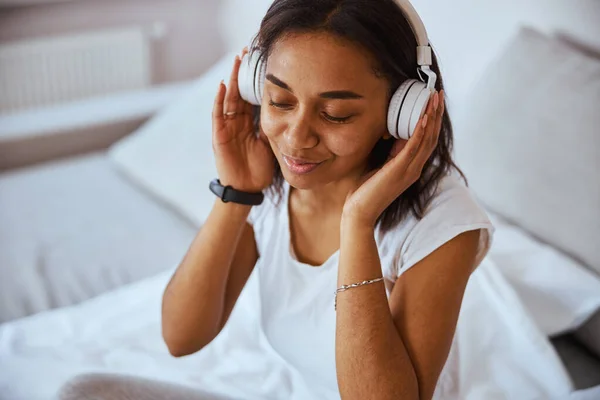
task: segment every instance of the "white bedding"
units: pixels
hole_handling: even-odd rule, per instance
[[[225,329],[211,345],[195,355],[179,359],[170,356],[160,336],[160,307],[162,292],[172,273],[172,269],[144,281],[132,284],[79,305],[48,312],[0,325],[0,398],[19,400],[50,399],[65,380],[79,373],[91,371],[106,371],[136,375],[181,383],[211,391],[226,398],[241,399],[306,399],[302,379],[273,352],[262,335],[257,320],[258,301],[256,276],[251,277]],[[545,319],[538,315],[561,305],[560,324],[555,324],[553,329],[569,330],[600,306],[600,282],[592,275],[570,263],[561,263],[552,250],[537,243],[518,230],[496,219],[497,235],[492,251],[472,277],[465,296],[452,352],[447,365],[451,378],[440,383],[440,389],[446,393],[445,399],[468,400],[525,399],[600,398],[600,387],[572,394],[572,383],[543,330],[538,324]],[[529,282],[536,282],[536,291],[548,300],[546,309],[536,308],[530,298],[522,298]],[[537,275],[548,275],[545,280],[520,279],[518,273],[523,267],[523,260],[538,264]],[[572,291],[555,291],[558,286],[585,289]],[[535,268],[524,277],[537,273]]]
[[[4,173],[0,175],[0,323],[46,310],[75,304],[125,284],[154,275],[179,261],[193,238],[196,230],[191,224],[125,179],[103,153],[95,153]]]

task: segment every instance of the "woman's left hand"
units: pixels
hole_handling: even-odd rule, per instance
[[[408,188],[420,178],[424,165],[430,157],[438,142],[444,111],[444,93],[442,91],[431,96],[426,112],[418,123],[416,129],[409,140],[397,140],[392,149],[388,160],[380,169],[370,172],[361,178],[355,189],[348,194],[344,205],[342,221],[349,220],[374,227],[377,220],[387,207]]]

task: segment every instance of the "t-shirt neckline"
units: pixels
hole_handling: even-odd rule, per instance
[[[338,248],[322,265],[313,265],[299,261],[296,257],[294,253],[291,237],[291,229],[289,209],[291,186],[286,180],[285,185],[286,189],[284,195],[284,211],[283,209],[286,238],[285,236],[284,241],[287,245],[287,251],[286,253],[288,257],[294,264],[307,270],[313,270],[316,272],[331,268],[331,265],[335,265],[340,251]]]

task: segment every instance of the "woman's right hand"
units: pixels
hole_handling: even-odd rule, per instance
[[[253,110],[252,105],[241,98],[238,86],[238,74],[242,59],[247,52],[245,48],[241,57],[236,56],[228,87],[221,81],[215,100],[212,119],[213,123],[212,142],[219,179],[223,186],[229,185],[237,190],[248,192],[260,192],[272,183],[274,172],[275,158],[267,138],[263,133],[256,135],[253,119]]]

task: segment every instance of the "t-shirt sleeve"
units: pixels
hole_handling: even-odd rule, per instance
[[[266,197],[262,204],[252,207],[247,217],[246,222],[252,226],[254,232],[254,236],[259,255],[261,255],[263,251],[263,243],[265,239],[264,234],[265,226],[268,225],[266,220],[268,212],[268,208],[270,204],[269,200]]]
[[[479,265],[489,250],[495,229],[483,207],[477,200],[468,187],[453,177],[444,183],[426,210],[422,219],[416,222],[408,234],[401,249],[397,271],[398,277],[441,246],[462,233],[473,230],[481,230],[475,265]]]
[[[252,226],[255,227],[255,225],[257,225],[261,218],[264,208],[264,201],[263,204],[257,206],[253,206],[251,209],[250,213],[249,213],[246,221]]]

